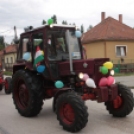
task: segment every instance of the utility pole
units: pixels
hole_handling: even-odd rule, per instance
[[[16,45],[16,53],[18,49],[19,41],[17,35],[16,25],[15,27],[14,25],[14,42]],[[14,61],[16,61],[16,57],[18,56],[15,56],[16,54],[14,56]]]
[[[17,34],[16,26],[14,26],[14,40],[17,40],[18,39]]]

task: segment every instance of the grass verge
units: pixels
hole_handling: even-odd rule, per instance
[[[3,74],[5,75],[12,76],[12,72],[10,71],[4,71]]]
[[[114,77],[119,76],[129,76],[134,75],[134,72],[129,72],[127,73],[115,73]]]

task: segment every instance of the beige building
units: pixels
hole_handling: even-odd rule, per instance
[[[6,70],[10,69],[11,70],[13,65],[16,61],[17,55],[17,46],[15,45],[8,45],[5,49],[0,51],[0,55],[1,59],[0,57],[2,64],[3,68],[7,69]]]
[[[89,58],[110,58],[115,64],[122,63],[120,64],[130,63],[134,63],[134,29],[124,24],[123,25],[122,18],[123,18],[121,14],[119,16],[119,20],[117,20],[111,17],[105,18],[105,12],[102,12],[101,15],[101,22],[90,30],[83,34],[81,40],[86,50],[88,59]]]

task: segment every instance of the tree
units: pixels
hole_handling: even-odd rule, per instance
[[[76,24],[74,22],[72,25],[76,26]]]
[[[0,36],[0,49],[1,51],[4,47],[5,49],[5,45],[4,38],[3,36]]]
[[[63,19],[62,24],[65,24],[65,21]]]
[[[53,19],[54,23],[57,24],[57,19],[56,15],[54,15],[50,18]]]
[[[81,33],[84,33],[84,27],[82,23],[81,28]]]
[[[66,20],[65,22],[63,19],[62,24],[67,25],[68,24]]]
[[[94,27],[91,25],[90,24],[88,30],[92,29]]]
[[[46,23],[46,21],[44,19],[42,22],[42,25],[45,25]]]

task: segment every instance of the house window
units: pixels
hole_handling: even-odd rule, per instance
[[[13,63],[13,57],[11,57],[11,63]]]
[[[7,64],[8,62],[8,57],[7,59]]]
[[[116,46],[116,56],[121,56],[122,57],[126,56],[127,50],[127,46],[123,46],[119,45],[121,46]]]

